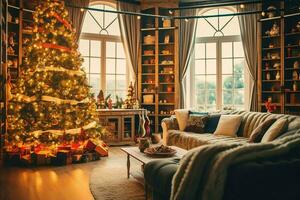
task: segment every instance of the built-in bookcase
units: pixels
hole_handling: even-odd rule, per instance
[[[142,108],[148,109],[148,115],[151,122],[151,131],[157,133],[162,132],[161,125],[162,119],[171,116],[178,105],[178,46],[178,23],[176,20],[166,17],[166,19],[149,17],[142,17],[140,21],[141,33],[141,49],[140,56],[139,79],[139,99],[140,97]],[[158,4],[154,8],[152,3],[152,7],[142,6],[143,7],[147,7],[141,11],[143,13],[167,16],[172,16],[176,14],[169,11],[170,3],[165,9],[162,4]]]
[[[4,144],[4,138],[6,131],[6,109],[7,105],[6,104],[6,81],[7,75],[6,71],[7,67],[7,56],[6,52],[7,44],[7,15],[8,11],[7,2],[6,0],[1,0],[0,4],[1,12],[0,35],[1,35],[0,46],[1,46],[0,53],[0,105],[0,160],[2,160],[2,148]]]
[[[260,21],[261,29],[260,35],[261,37],[261,52],[259,60],[259,95],[260,111],[266,111],[265,102],[271,99],[273,105],[276,105],[275,113],[295,114],[300,115],[300,63],[300,9],[299,11],[300,2],[288,0],[284,1],[264,1],[262,5],[264,12]]]

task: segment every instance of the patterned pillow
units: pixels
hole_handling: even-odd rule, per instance
[[[190,114],[188,119],[187,124],[184,131],[198,133],[204,133],[205,126],[208,119],[208,115],[198,115]]]

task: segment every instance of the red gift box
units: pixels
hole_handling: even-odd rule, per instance
[[[104,143],[102,141],[102,143],[97,146],[96,145],[95,151],[101,156],[106,156],[104,157],[108,156],[108,146]]]
[[[95,149],[97,145],[95,144],[96,143],[91,140],[89,140],[85,142],[84,147],[87,151],[91,151],[95,150]]]

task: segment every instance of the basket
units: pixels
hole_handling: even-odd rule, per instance
[[[143,102],[146,103],[153,103],[154,97],[153,99],[153,95],[143,95]]]

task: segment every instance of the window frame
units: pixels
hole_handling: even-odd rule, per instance
[[[217,66],[216,73],[216,110],[220,110],[223,109],[223,90],[222,75],[223,77],[222,70],[222,43],[227,42],[242,42],[241,37],[240,35],[221,36],[199,37],[195,36],[195,41],[194,45],[196,46],[197,43],[216,43],[216,68]],[[187,85],[188,90],[191,91],[191,97],[196,97],[195,79],[196,75],[195,72],[195,65],[196,61],[195,54],[196,49],[194,50],[192,56],[192,61],[190,65],[190,78],[189,76],[190,81]],[[246,63],[244,59],[244,75],[245,85],[244,89],[245,93],[244,96],[244,109],[246,109],[246,107],[248,100],[248,93],[249,91],[247,90],[248,86],[248,76],[246,68]],[[196,98],[191,98],[190,97],[189,102],[192,107],[196,107],[197,106],[196,102]],[[230,7],[221,7],[235,12],[234,8]],[[200,15],[211,9],[206,9],[199,13],[199,15]],[[205,107],[207,107],[207,98],[205,101]],[[206,92],[207,88],[205,88]],[[207,76],[207,74],[204,75]]]
[[[101,45],[101,48],[100,53],[101,51],[100,60],[100,90],[101,90],[106,94],[106,66],[106,43],[109,42],[114,42],[123,44],[121,37],[122,36],[111,35],[91,33],[88,33],[82,32],[80,36],[79,40],[87,40],[100,41]],[[125,77],[126,85],[125,87],[128,88],[130,77],[129,72],[130,74],[129,67],[126,57],[125,59],[126,63],[126,73]],[[90,5],[94,5],[101,4],[108,6],[110,6],[116,8],[116,5],[112,3],[99,1],[95,1],[90,4]],[[119,94],[118,93],[119,90],[114,89],[115,94]],[[87,75],[90,76],[90,74],[94,74],[89,72]],[[92,56],[88,55],[89,59]],[[127,90],[128,89],[123,90],[126,92]],[[96,98],[98,94],[95,94]],[[84,57],[88,57],[86,56],[81,56]],[[115,74],[113,75],[117,75],[119,74]]]

